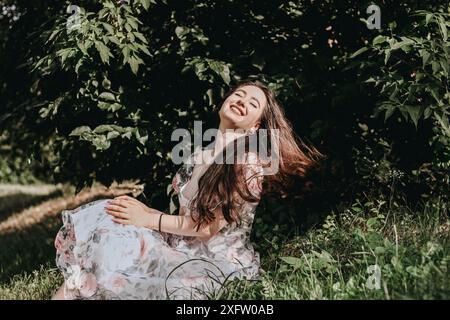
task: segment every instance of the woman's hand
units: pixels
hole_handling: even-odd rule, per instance
[[[146,227],[149,223],[151,208],[150,208],[141,202],[131,197],[125,196],[121,196],[108,201],[108,205],[105,207],[105,211],[112,216],[112,220],[117,223],[128,225],[129,224],[134,225],[140,227]]]
[[[143,207],[143,209],[149,211],[150,213],[151,209],[149,207],[140,201],[132,197],[125,195],[121,196],[119,196],[114,198],[114,200],[124,200],[133,202]]]

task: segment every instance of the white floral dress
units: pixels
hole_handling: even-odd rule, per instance
[[[254,279],[258,278],[260,271],[260,254],[254,250],[249,240],[257,203],[246,203],[240,208],[241,224],[228,224],[207,241],[202,241],[197,238],[164,233],[141,227],[114,223],[104,209],[107,199],[90,202],[73,210],[63,210],[62,215],[63,225],[55,238],[56,256],[56,264],[65,278],[64,294],[66,299],[203,299],[216,298],[227,279],[237,278]],[[181,191],[192,175],[194,164],[184,164],[173,178],[173,185],[181,206],[186,206],[190,199],[186,199]],[[256,194],[260,192],[262,176],[261,166],[253,164],[245,166],[253,177],[256,173],[257,179],[250,180],[249,189]]]

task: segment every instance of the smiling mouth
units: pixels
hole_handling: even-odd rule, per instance
[[[233,105],[231,106],[230,107],[230,108],[232,111],[240,116],[243,116],[243,114],[241,110],[237,107]]]

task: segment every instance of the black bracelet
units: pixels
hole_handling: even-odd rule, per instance
[[[159,222],[159,226],[158,231],[161,232],[161,223],[163,214],[160,214]]]

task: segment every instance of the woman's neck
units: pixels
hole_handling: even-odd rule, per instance
[[[245,136],[246,133],[244,129],[237,129],[225,128],[221,125],[220,125],[215,138],[214,145],[213,157],[215,158],[217,156],[222,152],[226,145],[239,138],[243,136]]]

